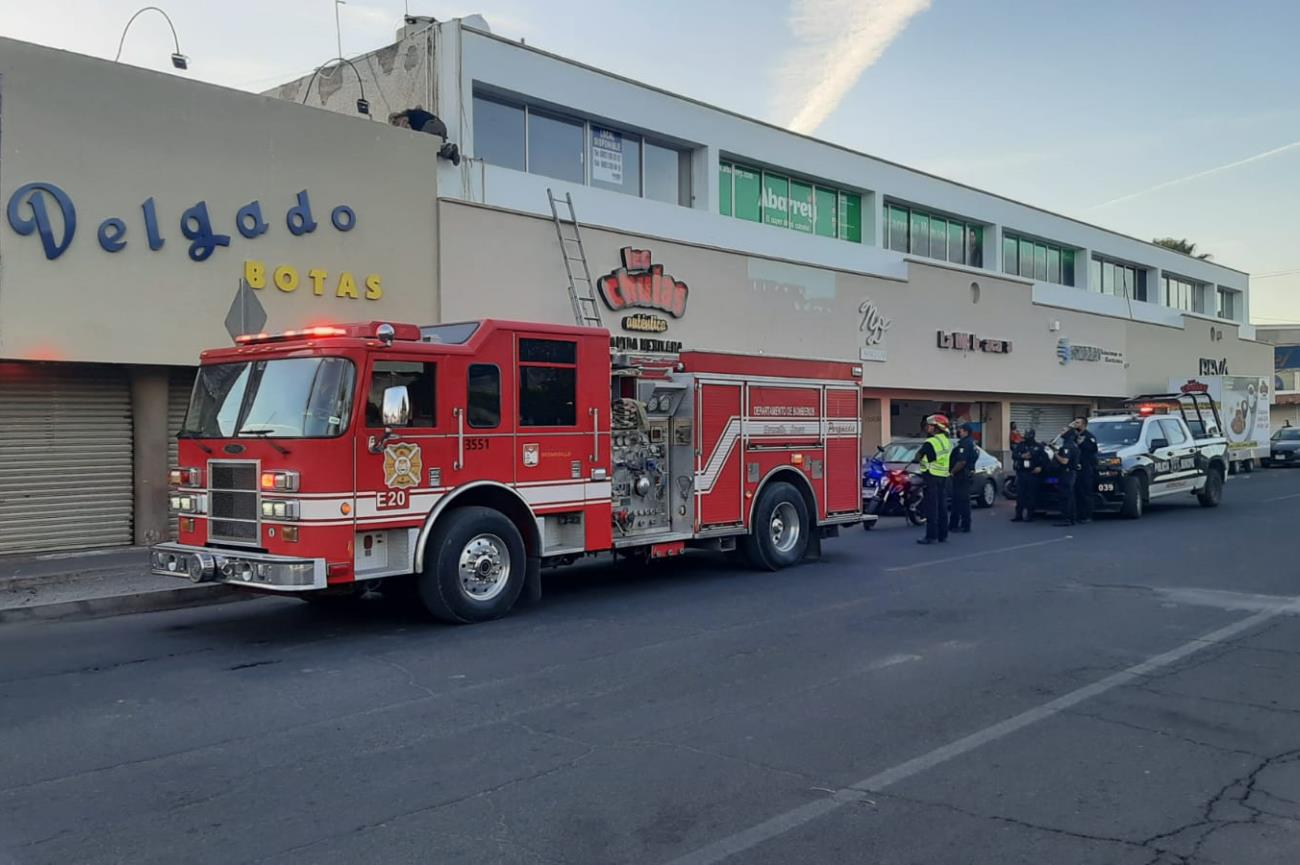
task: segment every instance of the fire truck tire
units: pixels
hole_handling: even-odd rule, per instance
[[[508,613],[519,597],[525,582],[527,563],[523,540],[513,523],[498,511],[483,507],[465,507],[451,509],[441,517],[430,538],[425,553],[423,570],[418,579],[419,596],[429,613],[439,620],[456,624],[479,622],[498,618]]]
[[[775,482],[767,486],[760,496],[754,511],[751,533],[741,539],[740,546],[753,567],[763,570],[774,571],[800,562],[805,556],[813,528],[803,496],[792,486],[784,482]]]

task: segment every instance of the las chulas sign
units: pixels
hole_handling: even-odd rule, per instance
[[[17,188],[7,201],[5,212],[8,224],[20,236],[36,235],[48,260],[58,259],[74,242],[79,226],[77,207],[69,194],[54,183],[40,181],[27,183]],[[232,235],[219,230],[213,221],[206,201],[200,200],[181,212],[176,225],[182,237],[188,242],[187,255],[194,262],[206,262],[218,248],[231,246]],[[295,202],[285,210],[284,225],[290,234],[297,237],[313,233],[320,227],[306,189],[297,193]],[[136,231],[143,235],[139,241],[155,252],[163,249],[168,239],[160,224],[157,203],[152,196],[141,202]],[[108,216],[98,223],[95,236],[99,245],[107,253],[120,253],[132,242],[132,232],[127,220],[118,216]],[[260,201],[255,198],[238,209],[233,217],[234,229],[245,240],[254,240],[271,230]],[[329,210],[329,223],[337,232],[349,232],[357,225],[357,214],[347,204],[340,204]]]

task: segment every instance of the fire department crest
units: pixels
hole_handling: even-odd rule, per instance
[[[391,488],[405,489],[419,486],[422,473],[422,465],[421,450],[418,444],[399,443],[387,446],[384,453],[384,461],[383,465],[386,485]]]

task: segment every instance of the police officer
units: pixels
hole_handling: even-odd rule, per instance
[[[1059,477],[1058,491],[1060,499],[1061,521],[1054,525],[1063,527],[1074,526],[1076,522],[1076,483],[1079,470],[1079,448],[1076,442],[1077,435],[1072,428],[1062,438],[1055,455],[1054,459]]]
[[[949,529],[948,516],[948,503],[950,467],[950,459],[953,446],[948,434],[949,422],[944,414],[933,414],[925,417],[925,432],[927,436],[917,455],[924,481],[924,502],[926,513],[926,535],[916,543],[927,544],[946,541]]]
[[[953,450],[950,460],[952,495],[951,515],[949,523],[949,531],[956,532],[969,533],[971,529],[971,490],[978,454],[971,436],[974,427],[969,423],[964,423],[958,429],[958,440]]]
[[[1013,450],[1013,456],[1017,485],[1015,514],[1013,521],[1033,522],[1037,500],[1037,494],[1041,476],[1046,466],[1046,457],[1041,445],[1036,441],[1036,430],[1027,429],[1022,440]]]
[[[1074,420],[1075,440],[1079,453],[1079,469],[1076,482],[1077,515],[1079,523],[1087,523],[1091,521],[1097,482],[1098,458],[1098,443],[1095,436],[1088,428],[1088,418],[1081,416]]]

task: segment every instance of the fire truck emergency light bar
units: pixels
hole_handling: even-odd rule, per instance
[[[235,338],[236,345],[246,345],[300,339],[338,337],[369,338],[382,338],[379,329],[383,327],[391,328],[392,337],[399,340],[420,341],[420,331],[418,326],[406,324],[389,325],[383,322],[370,322],[343,326],[317,326],[301,329],[289,330],[274,334],[265,332],[242,335]]]

